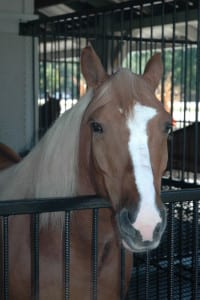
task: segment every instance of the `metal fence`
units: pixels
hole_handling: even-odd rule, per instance
[[[160,1],[136,0],[103,9],[87,11],[25,23],[20,25],[20,34],[33,36],[33,50],[38,44],[38,60],[32,62],[39,65],[39,95],[36,99],[38,120],[38,136],[41,137],[54,120],[66,110],[75,104],[87,88],[81,74],[79,60],[81,49],[90,42],[100,57],[108,72],[112,73],[120,66],[126,67],[137,73],[142,73],[147,60],[156,51],[162,52],[164,66],[164,72],[162,81],[157,91],[157,96],[176,121],[176,125],[169,141],[169,158],[168,169],[163,179],[163,198],[168,208],[168,226],[161,245],[158,250],[153,251],[145,256],[135,255],[131,282],[127,299],[179,299],[187,300],[200,298],[200,282],[199,276],[200,262],[199,233],[200,195],[198,188],[200,183],[200,151],[199,147],[200,135],[200,34],[200,4],[198,0],[184,1],[180,0],[172,1]],[[5,299],[7,299],[9,274],[8,269],[7,243],[8,239],[7,230],[8,214],[19,213],[29,213],[37,215],[43,211],[63,210],[68,212],[75,207],[61,199],[55,201],[28,201],[18,202],[17,207],[13,201],[0,203],[0,211],[3,216],[4,230],[4,281]],[[36,297],[38,289],[38,254],[35,253],[34,283]],[[35,248],[37,251],[38,227],[36,222]],[[99,201],[97,206],[90,209],[102,209]],[[193,190],[184,188],[197,188]]]
[[[191,189],[193,190],[181,191],[162,192],[162,198],[167,206],[168,212],[168,220],[167,229],[164,235],[161,245],[158,249],[146,254],[134,255],[134,261],[131,280],[126,300],[140,300],[161,299],[172,300],[176,299],[187,300],[191,299],[198,300],[200,296],[200,236],[199,232],[200,222],[199,218],[200,210],[200,189]],[[65,299],[70,299],[70,280],[69,276],[70,272],[70,213],[75,210],[89,209],[93,210],[93,216],[92,233],[91,235],[93,252],[92,259],[93,263],[91,291],[92,300],[98,299],[97,293],[98,281],[98,274],[96,266],[96,262],[98,250],[96,247],[98,238],[98,215],[99,209],[108,208],[110,207],[109,203],[103,199],[89,196],[89,197],[50,199],[40,199],[13,201],[1,201],[0,206],[1,224],[3,228],[3,243],[1,246],[1,272],[3,279],[4,300],[9,300],[9,247],[8,220],[10,215],[31,214],[34,218],[33,226],[34,230],[32,251],[33,261],[32,276],[33,292],[32,296],[34,300],[39,299],[39,213],[55,211],[65,211],[64,239],[63,237],[65,252]],[[124,291],[124,261],[122,256],[121,288],[122,292],[121,300],[125,299],[123,295]]]
[[[137,73],[142,73],[145,65],[150,56],[157,51],[161,52],[164,64],[164,72],[162,81],[157,91],[157,96],[171,114],[176,122],[173,133],[169,142],[169,162],[166,176],[169,186],[177,185],[176,179],[180,187],[193,187],[200,184],[200,153],[199,149],[200,131],[200,79],[199,75],[200,65],[200,5],[198,0],[184,1],[180,0],[172,1],[156,1],[145,0],[141,1],[131,1],[116,5],[104,9],[92,10],[39,20],[21,25],[21,34],[33,36],[33,44],[38,43],[38,59],[33,63],[39,63],[39,86],[40,94],[38,98],[38,112],[39,116],[38,133],[40,137],[57,117],[77,102],[81,95],[85,92],[86,86],[81,74],[79,59],[81,50],[86,44],[91,43],[100,57],[106,69],[112,74],[119,66],[126,67]]]

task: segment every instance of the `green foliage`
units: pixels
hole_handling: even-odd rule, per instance
[[[165,48],[162,53],[162,56],[164,64],[164,73],[163,78],[164,82],[169,77],[171,81],[171,87],[177,87],[180,91],[180,100],[195,100],[196,82],[196,60],[197,50],[195,46],[182,45],[174,49],[170,48]],[[67,95],[72,98],[79,98],[80,64],[76,61],[56,61],[54,62],[40,63],[40,95],[43,96],[48,93],[52,96],[61,97],[58,95]],[[150,57],[152,52],[149,49],[141,52],[137,51],[129,52],[123,62],[123,66],[131,69],[135,73],[143,73],[146,64]]]
[[[79,75],[80,77],[79,63],[75,62],[65,62],[61,61],[63,62],[48,62],[44,65],[42,61],[40,64],[40,95],[43,96],[47,93],[52,96],[61,97],[61,95],[68,95],[72,98],[76,98],[79,96],[78,93],[79,89],[78,84]]]
[[[182,97],[183,98],[195,101],[196,81],[196,62],[197,48],[193,46],[184,45],[180,47],[175,47],[174,52],[172,48],[167,48],[162,52],[162,56],[164,64],[164,71],[163,80],[164,80],[171,75],[171,86],[180,88]],[[140,52],[136,52],[136,51],[129,53],[123,62],[123,67],[131,68],[134,73],[143,73],[145,66],[147,62],[151,56],[150,50]]]

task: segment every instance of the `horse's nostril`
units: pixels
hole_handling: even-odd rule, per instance
[[[135,221],[135,214],[131,212],[131,211],[126,208],[123,208],[121,212],[119,214],[120,219],[120,223],[125,225],[126,224],[128,226],[132,226],[132,225]]]
[[[130,212],[128,210],[128,215],[127,215],[130,222],[133,223],[132,221],[132,217]]]
[[[135,235],[135,239],[139,242],[143,241],[142,240],[142,237],[139,231],[135,229],[134,228]]]
[[[130,222],[132,225],[135,221],[135,214],[128,210],[128,215],[127,215]]]

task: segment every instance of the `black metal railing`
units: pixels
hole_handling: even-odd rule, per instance
[[[187,190],[170,191],[162,193],[162,198],[166,205],[168,213],[167,227],[162,239],[161,243],[158,249],[152,251],[145,256],[138,255],[134,255],[134,264],[128,299],[146,299],[164,299],[169,300],[179,299],[183,300],[196,299],[200,299],[200,236],[199,232],[200,226],[200,189],[185,189]]]
[[[140,255],[134,254],[134,261],[131,280],[128,293],[126,300],[136,300],[164,299],[169,300],[176,299],[187,300],[191,299],[198,300],[200,296],[200,237],[199,233],[200,219],[200,189],[191,189],[189,190],[183,190],[163,192],[161,196],[167,207],[168,213],[168,225],[161,244],[159,248],[144,255]],[[65,211],[64,253],[65,269],[65,299],[70,299],[70,217],[71,211],[89,209],[93,210],[92,231],[92,260],[93,264],[92,271],[92,292],[91,300],[98,299],[97,291],[98,283],[97,270],[98,246],[98,219],[99,209],[109,208],[110,204],[104,199],[94,196],[88,197],[45,199],[20,200],[0,201],[0,213],[2,220],[3,232],[3,241],[0,252],[3,257],[2,261],[1,272],[3,275],[3,280],[2,284],[4,300],[9,300],[9,236],[8,225],[9,215],[30,214],[33,216],[33,235],[32,239],[33,243],[32,252],[33,259],[32,278],[32,298],[35,300],[39,299],[39,213]],[[125,279],[124,249],[122,249],[121,258],[121,299],[124,299],[125,290],[124,277]]]

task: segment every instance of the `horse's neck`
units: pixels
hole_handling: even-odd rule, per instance
[[[27,165],[25,160],[22,160],[22,161],[17,164],[16,164],[9,168],[0,172],[0,200],[7,200],[27,198],[32,198],[32,187],[31,182],[33,182],[33,172],[29,171],[28,165]]]
[[[78,211],[74,211],[72,215],[71,214],[73,228],[71,229],[74,231],[74,235],[76,231],[78,235],[81,234],[86,239],[91,242],[91,232],[93,220],[93,212],[92,208],[87,210]],[[111,209],[107,208],[101,208],[103,209],[99,209],[98,213],[99,235],[98,239],[100,243],[102,243],[106,240],[107,241],[113,239],[115,235],[115,228],[113,220],[114,216],[113,217],[113,212]]]
[[[39,167],[40,180],[37,184],[37,196],[43,197],[53,197],[76,196],[78,192],[77,189],[78,157],[80,126],[83,114],[87,106],[91,99],[92,93],[90,90],[85,97],[85,99],[80,100],[78,104],[71,110],[63,115],[56,123],[53,128],[48,133],[45,141],[46,145],[42,148],[47,150],[43,154],[43,158]]]
[[[12,199],[42,197],[56,197],[73,196],[77,195],[77,189],[76,185],[77,181],[77,160],[78,154],[80,123],[85,110],[92,97],[92,90],[90,90],[76,106],[72,110],[67,112],[59,119],[57,121],[31,153],[20,163],[15,168],[11,168],[7,173],[0,174],[0,199]]]

